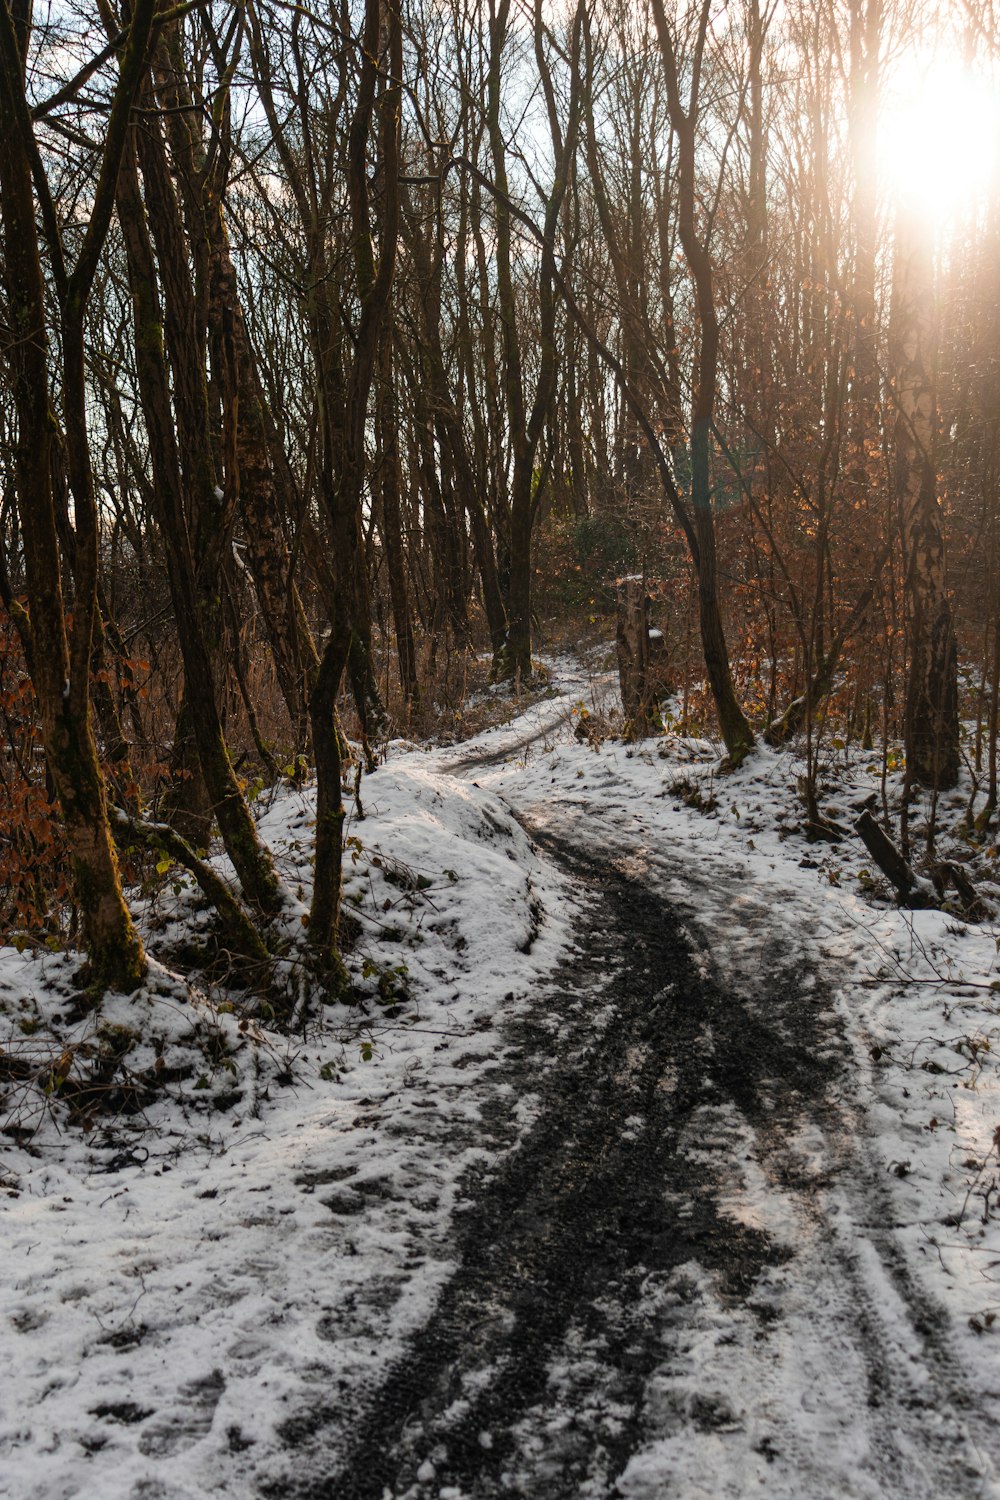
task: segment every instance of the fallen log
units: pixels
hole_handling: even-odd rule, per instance
[[[916,874],[869,811],[865,810],[857,820],[855,828],[871,857],[896,890],[899,904],[914,908],[936,907],[939,903],[938,894],[932,882]]]
[[[934,867],[930,880],[915,873],[869,810],[865,809],[854,826],[871,857],[896,890],[899,904],[915,909],[940,907],[945,898],[949,884],[953,886],[967,915],[978,916],[979,901],[974,885],[962,867],[953,861],[943,861]]]

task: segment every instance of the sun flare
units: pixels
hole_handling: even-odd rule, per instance
[[[966,66],[957,56],[911,56],[901,59],[887,83],[880,123],[879,154],[881,176],[888,197],[913,209],[932,227],[940,227],[969,215],[997,189],[1000,172],[1000,82]]]

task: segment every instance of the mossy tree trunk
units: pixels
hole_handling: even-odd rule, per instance
[[[118,182],[119,217],[125,242],[136,335],[137,375],[154,479],[158,522],[163,539],[185,674],[185,693],[200,766],[225,846],[247,898],[266,914],[276,914],[285,899],[269,853],[260,838],[234,772],[222,728],[212,656],[221,628],[220,574],[235,509],[234,475],[226,475],[229,495],[216,483],[204,371],[182,228],[157,120],[148,116],[136,127],[146,189],[145,205],[140,191],[134,143],[130,143]],[[155,260],[146,215],[147,205],[156,242]],[[157,287],[161,279],[165,293],[162,313]]]
[[[89,209],[90,216],[73,264],[69,264],[36,149],[24,81],[31,12],[0,6],[0,176],[8,314],[15,328],[9,354],[9,374],[18,426],[15,463],[29,602],[32,671],[47,761],[65,823],[92,983],[131,991],[145,974],[145,955],[122,894],[90,710],[90,672],[97,616],[99,532],[88,443],[85,398],[84,326],[87,304],[110,222],[116,178],[130,113],[149,44],[156,0],[138,0],[121,51],[120,71]],[[61,315],[62,389],[66,418],[67,469],[75,508],[76,589],[70,630],[62,591],[52,460],[55,424],[49,403],[50,345],[46,323],[46,295],[36,229],[35,192]]]

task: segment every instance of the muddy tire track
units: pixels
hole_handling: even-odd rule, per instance
[[[637,1314],[645,1284],[694,1262],[713,1277],[720,1297],[737,1305],[748,1299],[763,1269],[787,1261],[790,1249],[721,1210],[714,1153],[681,1149],[701,1115],[733,1111],[775,1143],[808,1109],[823,1110],[830,1080],[830,1015],[803,1001],[801,959],[767,975],[766,1004],[747,1004],[745,995],[720,980],[670,904],[647,883],[555,834],[534,829],[537,843],[575,878],[589,898],[578,951],[561,969],[534,1015],[512,1028],[506,1065],[495,1078],[537,1101],[537,1118],[494,1170],[466,1183],[469,1206],[457,1219],[457,1268],[429,1321],[378,1389],[365,1394],[363,1414],[347,1441],[332,1435],[327,1469],[314,1480],[272,1487],[267,1493],[307,1500],[436,1495],[449,1484],[468,1500],[511,1493],[566,1497],[610,1493],[641,1438],[646,1385],[664,1358],[663,1330]],[[587,1420],[543,1441],[534,1430],[551,1397],[552,1361],[564,1369],[562,1402]],[[709,1431],[727,1418],[708,1402],[688,1413],[691,1421]],[[498,1088],[491,1107],[502,1135],[512,1094]],[[551,1016],[560,1018],[554,1043]]]

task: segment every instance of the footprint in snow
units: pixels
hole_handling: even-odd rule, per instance
[[[191,1500],[191,1491],[179,1488],[160,1479],[147,1477],[139,1480],[130,1492],[129,1500]]]
[[[170,1456],[192,1446],[208,1433],[211,1428],[216,1408],[225,1388],[225,1380],[218,1369],[206,1376],[181,1386],[176,1404],[163,1412],[143,1432],[139,1440],[139,1449],[143,1456],[161,1458]]]
[[[192,1500],[192,1490],[184,1489],[157,1478],[146,1477],[137,1481],[130,1493],[129,1500]]]

